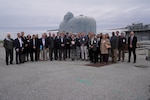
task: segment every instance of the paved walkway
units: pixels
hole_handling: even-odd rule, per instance
[[[131,63],[127,63],[127,59],[125,60],[126,62],[119,62],[119,63],[98,68],[97,67],[83,66],[90,62],[78,61],[52,61],[54,62],[46,61],[42,61],[31,63],[33,62],[28,62],[24,64],[16,65],[12,65],[6,66],[4,60],[5,53],[3,48],[0,48],[0,100],[149,100],[150,96],[150,62],[145,60],[145,51],[137,51],[137,63],[135,64]],[[138,65],[142,66],[146,66],[149,68],[141,68],[133,67]]]

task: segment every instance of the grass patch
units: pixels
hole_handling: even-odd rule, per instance
[[[3,43],[2,39],[1,41],[0,39],[0,43]]]

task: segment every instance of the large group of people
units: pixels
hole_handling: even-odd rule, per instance
[[[112,58],[112,62],[116,63],[116,62],[120,61],[124,62],[125,58],[125,51],[128,47],[129,54],[128,58],[128,62],[130,62],[131,58],[131,52],[133,52],[134,58],[134,63],[136,63],[136,48],[137,38],[134,34],[134,32],[131,32],[130,35],[127,40],[123,32],[119,36],[119,32],[118,31],[116,32],[112,32],[112,36],[110,38],[109,34],[102,34],[104,33],[97,34],[90,32],[87,35],[83,32],[75,34],[71,33],[67,33],[63,32],[59,33],[43,33],[40,39],[38,35],[38,34],[29,35],[25,36],[25,32],[17,33],[17,38],[13,40],[10,33],[9,32],[4,40],[4,46],[6,53],[6,65],[13,64],[13,53],[15,49],[15,51],[16,57],[15,55],[16,60],[16,64],[19,64],[24,63],[30,61],[44,61],[49,60],[51,61],[56,60],[60,61],[64,60],[65,61],[69,59],[73,60],[71,61],[78,60],[85,61],[89,61],[92,63],[102,63],[107,64],[109,60],[109,56],[113,57]]]

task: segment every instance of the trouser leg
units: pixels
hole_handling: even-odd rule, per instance
[[[117,49],[114,49],[114,62],[117,62]]]
[[[76,51],[77,55],[77,59],[80,59],[80,54],[81,48],[78,46],[77,45]]]
[[[84,46],[81,46],[81,55],[83,61],[84,59]]]
[[[85,59],[88,60],[88,55],[87,50],[87,46],[84,46],[84,47]]]
[[[136,51],[137,50],[133,49],[134,61],[135,63],[136,61]]]
[[[124,63],[125,54],[125,50],[123,48],[122,50],[122,60]]]
[[[6,49],[5,52],[6,50],[6,63],[8,66],[9,58],[9,50]]]
[[[118,54],[119,52],[118,57],[118,61],[120,61],[121,55],[122,50],[120,49],[118,49]]]
[[[129,51],[128,62],[130,62],[131,56],[131,48],[129,48]]]

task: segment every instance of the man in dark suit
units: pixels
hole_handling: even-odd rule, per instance
[[[63,60],[66,60],[66,40],[64,36],[64,33],[61,33],[59,41],[59,60],[62,60],[62,54],[63,56]]]
[[[54,50],[54,57],[56,61],[58,58],[59,46],[60,33],[58,31],[56,38],[55,36],[55,40],[54,43],[55,41]]]
[[[27,44],[27,48],[26,46],[27,51],[26,56],[26,60],[29,61],[29,57],[31,60],[31,46],[30,48],[31,35],[28,34],[26,38]]]
[[[7,34],[7,36],[4,40],[4,44],[3,45],[5,49],[6,53],[6,65],[8,65],[9,61],[9,56],[10,58],[10,64],[13,64],[13,52],[14,44],[14,40],[12,39],[10,34]]]
[[[136,63],[136,48],[137,42],[137,38],[134,34],[134,32],[130,32],[130,37],[128,37],[128,49],[129,53],[128,62],[130,62],[131,56],[131,52],[133,52],[134,60],[135,61],[132,63]]]
[[[20,33],[17,33],[17,38],[15,40],[15,44],[16,58],[16,64],[24,63],[21,58],[22,53],[24,48],[24,44],[21,38],[21,37]]]
[[[24,36],[24,32],[21,32],[21,38],[23,42],[24,46],[24,48],[22,52],[21,58],[22,62],[26,62],[26,58],[27,50],[27,46],[28,46],[26,37]]]
[[[35,35],[33,35],[31,41],[30,41],[30,48],[31,48],[31,61],[34,61],[34,60],[37,61],[38,60],[38,57],[37,57],[37,50],[38,50],[38,40]],[[33,57],[34,54],[35,56]],[[35,58],[34,58],[35,57]]]
[[[70,49],[71,41],[71,36],[70,38],[71,33],[66,33],[66,58],[71,58],[70,57]],[[68,56],[69,56],[69,57],[68,57]]]
[[[52,37],[50,36],[48,37],[48,41],[49,53],[50,61],[54,60],[53,59],[54,48],[55,42],[55,35],[54,33]]]

